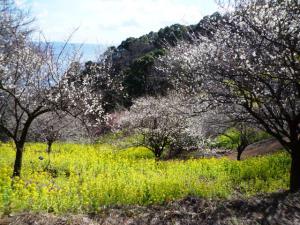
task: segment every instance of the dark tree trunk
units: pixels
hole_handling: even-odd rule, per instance
[[[237,154],[237,160],[240,161],[241,159],[241,157],[242,151],[238,149]]]
[[[154,153],[156,158],[159,159],[161,157],[163,150],[163,148],[159,147],[158,147],[154,149]]]
[[[296,192],[300,190],[300,146],[296,146],[298,147],[294,149],[292,149],[292,155],[291,153],[292,161],[291,165],[290,182],[290,191],[292,192]]]
[[[16,176],[20,177],[21,173],[22,163],[23,151],[24,147],[24,143],[20,142],[16,143],[15,142],[16,148],[16,156],[14,166],[13,177],[17,177]]]
[[[46,150],[48,154],[50,154],[52,150],[52,147],[53,141],[47,141],[47,150]]]
[[[36,116],[29,116],[29,117],[25,123],[20,137],[18,140],[16,136],[14,139],[14,140],[16,147],[16,155],[15,162],[14,166],[13,177],[17,177],[16,176],[20,177],[21,173],[22,163],[23,152],[25,143],[27,136],[28,131],[31,124],[33,120]]]
[[[244,150],[246,149],[247,145],[245,144],[246,145],[242,145],[238,146],[237,151],[237,160],[240,161],[241,160],[241,156]]]
[[[160,154],[161,155],[159,151],[155,150],[155,156],[156,158],[160,158]]]

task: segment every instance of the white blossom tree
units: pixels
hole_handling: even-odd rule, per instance
[[[143,136],[142,142],[140,144],[150,149],[154,154],[156,158],[160,158],[163,152],[167,150],[171,151],[174,153],[179,152],[183,149],[196,146],[198,141],[202,140],[201,119],[197,118],[193,113],[200,108],[199,104],[196,104],[195,99],[194,100],[171,93],[165,97],[145,97],[137,99],[129,110],[121,114],[116,124],[120,129],[127,129],[135,131]]]
[[[16,148],[16,156],[14,166],[13,176],[20,176],[21,172],[23,152],[29,129],[35,119],[46,113],[53,112],[59,110],[67,112],[75,116],[84,115],[88,118],[95,118],[96,122],[101,116],[103,111],[99,103],[101,100],[101,93],[94,91],[94,83],[95,77],[100,75],[80,77],[77,68],[74,63],[77,59],[75,55],[67,61],[62,62],[60,58],[61,54],[55,55],[50,44],[33,42],[31,41],[30,32],[30,19],[28,20],[19,9],[15,8],[13,2],[2,0],[0,2],[0,78],[0,127],[1,131],[14,141]]]
[[[253,124],[264,130],[278,140],[291,155],[292,159],[291,167],[290,190],[295,191],[300,190],[300,81],[300,7],[297,1],[234,1],[236,9],[224,15],[218,26],[217,30],[212,38],[202,38],[194,45],[183,44],[172,51],[164,60],[165,67],[160,67],[161,71],[167,73],[178,71],[173,76],[177,86],[191,89],[194,93],[203,92],[207,93],[208,99],[219,104],[234,105],[240,106],[235,113],[237,118],[244,113],[251,116]]]

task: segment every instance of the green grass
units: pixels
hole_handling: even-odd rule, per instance
[[[223,134],[220,135],[215,138],[211,144],[210,142],[210,146],[213,147],[229,149],[237,149],[238,146],[240,142],[240,140],[241,132],[234,128],[229,128],[231,129],[226,130],[225,135]],[[250,136],[248,136],[249,141],[252,143],[253,143],[267,139],[271,137],[270,135],[263,131],[256,131],[255,133]]]
[[[32,211],[61,213],[70,212],[94,212],[103,206],[129,204],[138,204],[143,205],[155,203],[161,203],[191,195],[212,198],[229,198],[237,192],[247,196],[259,193],[271,192],[288,188],[289,170],[290,159],[288,155],[284,153],[251,159],[239,162],[226,159],[193,159],[185,161],[155,161],[151,152],[144,148],[133,148],[119,151],[108,145],[103,144],[93,145],[65,144],[54,144],[50,167],[46,169],[48,162],[48,157],[44,150],[46,146],[39,144],[27,144],[23,160],[22,179],[16,179],[12,186],[11,177],[15,152],[10,144],[1,144],[0,149],[0,214],[12,212]],[[39,160],[40,155],[45,160]]]

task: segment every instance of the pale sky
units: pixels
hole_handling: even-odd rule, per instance
[[[161,28],[176,23],[187,25],[198,23],[202,17],[218,10],[214,0],[16,0],[17,4],[22,7],[29,8],[32,14],[37,19],[36,24],[49,41],[64,41],[75,28],[79,27],[79,30],[73,35],[72,42],[101,44],[110,45],[117,45],[123,40],[129,37],[138,37],[153,31],[157,31]]]

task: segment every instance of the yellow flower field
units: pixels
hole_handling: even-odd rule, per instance
[[[24,155],[22,173],[21,178],[11,180],[15,152],[11,144],[1,144],[0,149],[0,214],[13,212],[30,211],[63,213],[68,212],[95,212],[104,206],[134,204],[144,205],[169,201],[190,195],[211,198],[229,198],[238,193],[247,196],[258,193],[271,192],[288,188],[289,178],[289,168],[290,160],[288,155],[284,153],[250,159],[240,162],[227,159],[192,159],[184,161],[177,160],[167,161],[156,161],[151,152],[144,148],[131,148],[123,150],[118,150],[106,144],[97,145],[58,143],[53,146],[53,152],[50,156],[50,163],[47,153],[45,152],[46,146],[42,144],[27,144]]]

